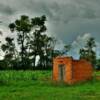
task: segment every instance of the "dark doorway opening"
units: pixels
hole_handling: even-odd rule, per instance
[[[64,64],[60,64],[59,67],[59,80],[62,81],[64,80],[65,74],[65,65]]]

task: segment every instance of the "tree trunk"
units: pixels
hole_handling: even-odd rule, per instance
[[[21,54],[22,66],[23,68],[24,64],[24,33],[23,31],[22,38],[21,44],[22,42]]]
[[[36,55],[34,55],[33,61],[34,65],[33,63],[34,67],[33,65],[34,69],[36,66],[35,65],[36,59]]]

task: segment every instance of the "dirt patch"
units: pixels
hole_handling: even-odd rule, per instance
[[[99,80],[100,80],[100,76],[96,76],[96,79]]]

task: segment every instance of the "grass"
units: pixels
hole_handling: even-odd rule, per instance
[[[0,100],[99,100],[100,98],[100,80],[94,80],[83,83],[81,83],[74,85],[70,86],[66,84],[62,83],[57,83],[53,82],[51,76],[52,76],[52,72],[50,71],[0,71]],[[99,75],[100,72],[97,72],[94,74]]]

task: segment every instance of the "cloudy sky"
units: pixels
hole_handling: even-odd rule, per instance
[[[48,29],[47,34],[54,36],[59,40],[59,42],[56,48],[62,48],[63,46],[63,44],[72,44],[73,48],[73,50],[71,50],[71,54],[75,57],[77,57],[77,54],[79,50],[79,48],[83,46],[88,37],[92,37],[91,36],[95,38],[97,46],[97,48],[96,48],[98,56],[100,55],[99,53],[100,49],[100,9],[100,0],[0,0],[0,22],[3,22],[1,23],[0,24],[0,32],[1,30],[4,34],[2,38],[1,38],[3,42],[4,37],[10,34],[10,32],[8,29],[8,24],[12,22],[21,15],[24,14],[28,15],[31,17],[45,15],[47,16],[47,20],[46,24]]]

